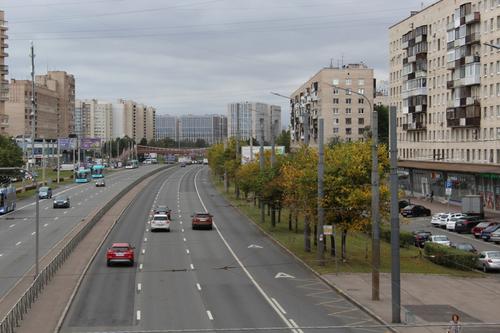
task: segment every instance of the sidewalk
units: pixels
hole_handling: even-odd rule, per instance
[[[446,327],[442,326],[426,327],[410,327],[413,324],[444,324],[449,322],[452,314],[456,313],[460,316],[462,324],[471,323],[484,323],[499,322],[498,309],[500,305],[500,292],[498,288],[499,281],[497,277],[475,278],[456,278],[448,276],[413,274],[401,274],[401,321],[409,326],[396,329],[402,333],[441,333],[446,332]],[[387,322],[391,323],[392,315],[390,273],[380,273],[380,301],[371,301],[371,273],[343,273],[337,275],[331,273],[322,276]],[[495,327],[464,327],[461,333],[487,333],[500,332],[500,326]]]

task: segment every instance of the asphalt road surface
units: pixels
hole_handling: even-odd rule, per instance
[[[96,208],[105,204],[130,183],[158,166],[143,166],[137,169],[119,171],[106,176],[106,187],[95,187],[94,182],[83,184],[71,184],[54,191],[53,197],[59,194],[69,195],[71,205],[70,209],[54,209],[52,199],[40,200],[40,216],[39,220],[40,236],[40,257],[42,257],[80,221]],[[35,207],[34,198],[18,201],[14,212],[0,216],[0,298],[35,264]]]
[[[216,192],[209,181],[208,166],[189,166],[162,173],[146,190],[140,193],[115,226],[88,271],[65,319],[62,332],[161,332],[185,330],[195,331],[298,332],[386,332],[384,328],[346,327],[377,325],[371,318],[332,290],[265,236]],[[132,267],[106,267],[105,250],[114,242],[130,242],[136,246],[136,264]],[[165,204],[173,209],[171,232],[150,232],[148,226],[151,210],[157,204]],[[215,230],[191,230],[190,214],[206,210],[214,215]],[[347,326],[337,328],[331,326]]]

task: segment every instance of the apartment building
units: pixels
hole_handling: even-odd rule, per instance
[[[82,100],[75,100],[75,113],[74,117],[75,123],[75,134],[79,137],[90,137],[90,104]]]
[[[59,111],[57,123],[58,131],[58,137],[67,137],[75,132],[75,124],[74,120],[75,106],[75,81],[74,76],[64,71],[50,71],[44,75],[37,75],[35,78],[35,82],[41,85],[46,86],[50,89],[57,92],[59,99]]]
[[[6,42],[8,37],[6,33],[7,29],[7,23],[5,20],[5,16],[4,12],[0,10],[0,134],[7,134],[7,130],[9,125],[9,119],[5,111],[5,104],[9,97],[9,83],[6,79],[6,75],[8,74],[8,67],[5,63],[5,60],[8,55],[5,50],[9,46]]]
[[[258,141],[264,135],[264,141],[269,142],[271,141],[271,133],[274,133],[275,138],[281,131],[281,107],[279,106],[258,102],[239,102],[228,104],[227,111],[227,137],[236,137],[238,132],[239,139],[248,140],[252,137]]]
[[[122,137],[127,136],[134,139],[136,142],[140,142],[144,137],[147,141],[154,140],[155,136],[156,116],[156,109],[153,107],[144,105],[131,100],[125,100],[121,99],[112,104],[112,110],[113,124],[112,129],[113,137]]]
[[[30,137],[32,132],[32,126],[31,113],[32,107],[31,103],[32,95],[32,81],[26,80],[18,80],[12,79],[9,86],[9,98],[5,105],[5,113],[9,119],[9,125],[6,129],[8,136],[23,136]],[[43,84],[35,84],[35,99],[37,103],[37,107],[35,117],[35,137],[38,139],[54,139],[58,137],[58,118],[60,113],[59,106],[59,96],[56,91]]]
[[[227,135],[227,117],[220,115],[185,115],[178,118],[178,132],[180,141],[188,141],[195,142],[200,138],[210,145],[217,143],[221,143]]]
[[[398,164],[404,176],[403,185],[410,191],[426,195],[432,191],[436,197],[445,197],[459,201],[465,194],[479,194],[484,197],[487,208],[500,210],[500,101],[500,50],[485,44],[500,44],[500,0],[469,1],[451,0],[441,0],[417,12],[412,12],[410,16],[390,27],[390,105],[397,107]]]
[[[305,142],[305,134],[309,132],[309,144],[316,147],[318,143],[318,123],[319,118],[324,118],[324,137],[325,143],[333,140],[351,141],[364,140],[367,128],[371,126],[371,118],[370,109],[374,101],[375,82],[372,68],[368,68],[364,63],[344,65],[340,67],[332,67],[323,68],[291,94],[291,113],[290,122],[292,147],[296,147]]]
[[[163,114],[161,115],[156,115],[156,140],[162,140],[168,138],[177,141],[178,139],[178,121],[176,116],[167,115]]]

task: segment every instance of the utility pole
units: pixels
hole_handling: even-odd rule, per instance
[[[263,144],[264,140],[264,119],[260,117],[260,123],[261,135],[259,153],[259,162],[261,176],[264,171],[264,148]],[[260,197],[260,220],[261,224],[263,224],[265,220],[265,209],[263,200]]]
[[[270,163],[272,168],[273,167],[275,162],[275,135],[274,130],[275,132],[275,126],[273,118],[273,109],[271,105],[270,108],[270,115],[271,135],[271,158]]]
[[[235,105],[237,106],[236,111],[236,163],[240,165],[239,156],[239,145],[240,135],[239,137],[240,127],[239,119],[240,113],[240,102]],[[239,187],[237,181],[235,181],[235,189],[236,199],[239,199],[240,195]]]
[[[319,122],[319,135],[318,150],[319,154],[318,165],[318,201],[317,205],[318,213],[317,241],[317,257],[320,266],[325,266],[324,255],[324,243],[325,241],[323,233],[324,215],[323,201],[324,195],[323,183],[324,179],[324,119],[320,117]]]
[[[46,172],[46,155],[45,157],[46,149],[46,141],[47,140],[43,139],[42,144],[42,184],[45,185],[46,177],[45,178]]]
[[[371,144],[372,156],[372,172],[371,176],[372,198],[371,202],[372,224],[372,300],[376,301],[380,299],[380,236],[379,213],[379,184],[378,161],[378,116],[377,112],[373,107],[370,101],[367,99],[370,106],[372,121],[372,140]]]
[[[391,287],[392,309],[392,323],[401,323],[400,308],[401,310],[400,289],[400,230],[399,221],[398,188],[397,161],[397,140],[396,107],[391,106],[389,111],[390,129],[390,186],[391,204],[390,208],[391,232]]]
[[[57,182],[59,185],[60,181],[60,146],[59,139],[57,139]],[[71,140],[70,138],[69,140]]]
[[[31,133],[32,153],[32,173],[35,184],[35,196],[36,206],[35,229],[35,274],[34,279],[39,275],[39,202],[38,185],[36,173],[34,172],[35,164],[35,148],[36,126],[35,124],[37,119],[36,118],[35,79],[35,65],[34,58],[35,60],[34,47],[33,42],[31,42],[31,50],[30,54],[31,60],[31,65],[32,91],[31,102],[32,106],[31,115],[32,129]]]
[[[224,188],[226,194],[228,191],[228,179],[226,166],[224,164]],[[228,144],[228,142],[227,137],[224,141],[224,152],[226,151]]]

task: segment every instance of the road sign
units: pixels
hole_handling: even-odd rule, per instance
[[[332,235],[333,233],[333,226],[331,225],[324,225],[323,228],[323,233],[325,236]]]
[[[446,197],[447,196],[451,196],[452,190],[452,188],[448,188],[448,186],[445,190]]]
[[[447,187],[445,188],[450,188],[451,190],[452,186],[452,181],[451,180],[447,180],[445,186]]]
[[[275,277],[276,279],[279,278],[289,278],[294,279],[295,277],[291,275],[281,272],[277,273]]]

